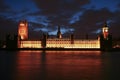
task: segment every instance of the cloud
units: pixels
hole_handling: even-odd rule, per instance
[[[71,17],[69,23],[70,24],[72,24],[78,21],[80,21],[80,16],[82,16],[84,12],[83,11],[79,11],[81,12],[78,12]]]
[[[103,0],[102,1],[90,0],[21,0],[10,0],[12,1],[6,0],[0,0],[0,19],[1,21],[0,25],[3,27],[0,27],[1,32],[3,29],[7,33],[11,31],[14,32],[17,27],[18,21],[24,19],[26,19],[29,23],[29,33],[30,35],[35,37],[37,36],[39,37],[41,33],[49,31],[48,32],[51,34],[55,34],[57,29],[57,26],[61,26],[62,27],[61,31],[65,34],[69,34],[70,32],[74,32],[74,34],[79,36],[84,35],[86,35],[88,32],[89,34],[90,35],[100,33],[100,29],[101,29],[103,25],[106,20],[109,22],[110,20],[109,26],[111,26],[110,29],[114,36],[116,36],[115,34],[119,33],[120,27],[119,29],[120,23],[119,25],[120,19],[120,12],[119,8],[120,2],[119,0],[110,0],[110,3],[103,5],[103,3],[107,3],[107,1]],[[10,27],[7,28],[8,25]],[[6,28],[9,29],[7,31]],[[21,1],[21,5],[20,3]]]
[[[9,8],[6,4],[5,6],[4,0],[0,0],[0,13],[3,12]]]
[[[65,12],[70,12],[75,11],[79,9],[80,9],[80,7],[89,3],[89,0],[83,0],[85,1],[77,0],[35,0],[35,2],[40,9],[42,9],[43,13],[46,14],[50,14],[48,15],[53,14],[61,14]]]
[[[120,8],[120,4],[119,2],[117,6],[118,8],[119,10]]]
[[[110,26],[110,31],[113,35],[113,37],[119,37],[120,39],[120,33],[119,35],[120,29],[120,9],[118,12],[117,10],[114,14],[114,16],[112,20],[113,20],[110,24],[111,28]]]
[[[6,35],[9,34],[13,34],[11,35],[16,34],[17,34],[17,24],[10,20],[6,20],[6,19],[0,17],[0,38],[3,40],[5,40]]]
[[[105,8],[104,8],[100,10],[92,10],[92,9],[84,11],[84,13],[81,17],[80,15],[80,20],[76,22],[73,24],[70,25],[75,29],[75,34],[81,35],[90,34],[88,35],[93,35],[93,33],[97,33],[101,31],[98,29],[102,29],[103,26],[105,21],[112,20],[114,17],[115,16],[114,13]]]
[[[69,24],[70,19],[74,18],[72,17],[72,16],[76,14],[76,15],[80,16],[76,13],[78,13],[78,11],[82,10],[82,6],[87,4],[91,2],[88,0],[80,1],[82,0],[34,0],[36,4],[41,11],[40,15],[41,14],[45,16],[49,18],[47,19],[51,22],[48,22],[50,28],[55,29],[53,28],[59,25],[60,26],[65,25],[63,26],[68,26]],[[76,18],[74,16],[75,20]],[[71,21],[72,23],[72,20]]]

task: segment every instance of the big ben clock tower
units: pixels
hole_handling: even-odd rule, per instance
[[[102,50],[111,50],[112,48],[112,35],[109,34],[109,29],[107,23],[105,23],[102,29],[102,33],[100,37],[100,45]]]

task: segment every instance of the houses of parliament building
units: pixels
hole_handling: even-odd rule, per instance
[[[43,34],[43,36],[41,40],[29,40],[28,37],[28,22],[26,20],[20,21],[18,25],[18,35],[16,36],[14,36],[14,40],[13,42],[15,43],[14,48],[68,48],[75,49],[73,48],[82,49],[97,49],[112,48],[112,37],[109,33],[109,30],[107,25],[106,22],[102,28],[102,34],[100,35],[99,36],[97,39],[76,39],[74,38],[74,34],[71,34],[70,37],[66,38],[63,38],[62,35],[60,28],[60,26],[58,26],[58,30],[56,34],[56,37],[54,38],[47,38],[49,37],[45,34]],[[6,41],[6,47],[9,48],[11,42],[10,41],[9,36],[7,36]]]

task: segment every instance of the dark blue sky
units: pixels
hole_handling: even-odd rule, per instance
[[[106,20],[110,28],[110,34],[111,32],[114,37],[120,37],[120,0],[0,0],[0,36],[2,37],[6,35],[8,33],[17,33],[17,29],[19,20],[21,20],[26,19],[29,23],[29,33],[31,36],[32,37],[39,37],[39,35],[43,32],[47,32],[50,34],[56,34],[57,32],[57,27],[58,25],[61,26],[61,30],[63,34],[66,34],[73,33],[77,35],[86,35],[84,34],[94,35],[99,34],[101,31],[102,26],[103,26]]]

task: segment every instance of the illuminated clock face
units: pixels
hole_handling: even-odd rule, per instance
[[[108,29],[105,29],[105,32],[108,32]]]

